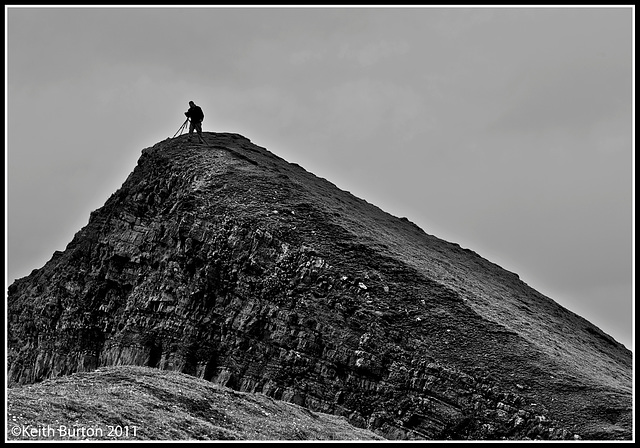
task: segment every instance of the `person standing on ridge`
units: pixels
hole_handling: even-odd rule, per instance
[[[201,108],[192,101],[189,102],[189,110],[184,113],[190,121],[189,132],[189,141],[191,141],[191,135],[194,129],[195,129],[199,137],[200,143],[205,143],[205,142],[202,136],[202,126],[201,124],[204,118],[204,114]]]

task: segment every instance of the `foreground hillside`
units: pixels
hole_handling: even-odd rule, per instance
[[[22,385],[112,365],[138,365],[182,372],[238,391],[259,393],[315,411],[346,417],[353,426],[365,428],[388,439],[467,440],[513,439],[591,440],[632,439],[632,353],[589,322],[524,284],[518,277],[469,250],[426,233],[405,218],[395,217],[235,134],[205,133],[206,145],[193,144],[181,137],[146,148],[128,179],[89,220],[62,252],[57,252],[46,265],[8,287],[8,375],[10,384]]]
[[[184,374],[145,367],[122,366],[102,368],[92,372],[78,373],[44,381],[35,385],[12,388],[8,389],[7,440],[382,440],[370,431],[351,426],[345,418],[311,411],[297,405],[275,400],[264,395],[239,392]]]

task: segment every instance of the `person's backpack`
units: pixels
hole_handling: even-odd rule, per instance
[[[204,114],[202,110],[199,106],[195,106],[194,109],[194,115],[192,118],[195,120],[202,122],[204,119]]]

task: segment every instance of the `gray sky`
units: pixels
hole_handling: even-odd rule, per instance
[[[62,250],[134,169],[142,149],[174,135],[183,122],[190,99],[205,110],[204,131],[236,133],[398,217],[406,217],[428,233],[470,249],[521,277],[527,284],[585,318],[632,350],[634,268],[634,168],[632,7],[544,8],[323,7],[21,8],[6,8],[6,61],[6,274],[8,284],[45,264],[56,250]]]

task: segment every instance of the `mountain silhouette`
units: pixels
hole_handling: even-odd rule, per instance
[[[143,150],[137,165],[123,184],[90,219],[62,252],[58,252],[41,268],[8,286],[8,381],[13,389],[48,379],[113,366],[135,365],[180,372],[245,393],[257,393],[320,413],[346,417],[350,424],[389,439],[455,440],[632,439],[632,352],[595,326],[524,283],[517,276],[462,246],[431,236],[405,218],[396,217],[236,134],[203,132],[207,145],[188,142],[187,136],[169,139]]]

